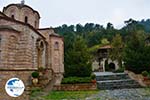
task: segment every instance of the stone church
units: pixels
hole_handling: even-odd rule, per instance
[[[19,4],[9,4],[8,6],[4,7],[2,12],[0,12],[0,100],[12,100],[7,94],[4,89],[6,81],[11,78],[16,77],[24,81],[25,86],[27,87],[32,84],[31,83],[31,74],[33,71],[37,71],[40,67],[47,69],[47,74],[48,80],[47,85],[53,86],[55,83],[55,85],[60,84],[64,71],[64,46],[63,37],[62,37],[55,33],[53,29],[51,28],[39,28],[40,20],[40,16],[39,12],[30,7],[31,6],[25,5],[23,2]],[[17,97],[21,99],[14,99],[17,100],[28,100],[25,94],[24,93],[22,97]]]

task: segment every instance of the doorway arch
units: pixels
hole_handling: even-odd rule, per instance
[[[111,71],[115,71],[115,64],[113,62],[109,63],[108,67],[109,65],[109,70]]]

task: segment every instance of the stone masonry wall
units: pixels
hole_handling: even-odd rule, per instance
[[[8,45],[14,43],[14,39],[12,39],[13,41],[8,42],[9,38],[9,35],[13,35],[14,37],[14,34],[17,42],[17,46],[18,45],[16,49],[17,51],[16,55],[14,56],[17,56],[18,61],[16,65],[15,63],[16,66],[26,68],[37,67],[38,65],[38,59],[37,44],[37,40],[40,39],[43,41],[45,40],[42,37],[36,33],[31,29],[27,26],[26,26],[19,24],[15,23],[0,19],[0,25],[7,26],[11,25],[11,29],[12,27],[13,29],[18,31],[21,33],[16,33],[18,34],[9,31],[4,33],[8,33],[6,34],[5,34],[2,32],[1,34],[5,35],[6,39],[5,46],[5,48],[9,48]],[[46,59],[46,54],[47,48],[46,48],[42,51],[45,53],[42,53],[42,57]],[[46,63],[49,63],[47,62],[42,61],[42,66],[46,66]],[[7,49],[6,52],[9,52]],[[45,43],[44,41],[43,43]],[[46,44],[45,45],[46,47]],[[11,51],[11,48],[10,49]]]
[[[30,70],[32,71],[22,71],[24,70],[19,71],[13,70],[15,71],[11,70],[9,71],[7,70],[5,71],[0,71],[0,100],[29,100],[29,95],[27,89],[28,85],[31,85],[31,73],[34,71]],[[20,96],[15,98],[14,97],[10,97],[6,92],[5,90],[5,86],[6,82],[11,78],[17,78],[21,79],[24,83],[25,85],[25,89],[24,93]]]
[[[61,37],[50,35],[50,42],[49,40],[50,48],[50,56],[51,54],[50,58],[51,62],[50,60],[52,68],[55,74],[55,78],[56,80],[55,85],[60,85],[61,83],[62,77],[63,79],[64,67],[64,48],[63,39]]]
[[[67,84],[55,85],[53,89],[53,90],[62,91],[79,91],[92,90],[96,90],[97,89],[97,85],[92,83],[86,83],[82,84]]]
[[[64,73],[64,63],[63,65],[64,59],[64,46],[62,38],[55,36],[50,36],[50,48],[51,52],[50,50],[51,55],[50,53],[51,57],[51,63],[52,69],[53,69],[55,73]]]

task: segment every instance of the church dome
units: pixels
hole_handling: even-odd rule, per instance
[[[25,3],[21,3],[19,4],[11,4],[3,8],[3,13],[9,17],[14,18],[12,19],[18,20],[22,22],[27,23],[31,25],[36,28],[40,28],[39,27],[40,14],[35,10],[29,6],[24,4]]]

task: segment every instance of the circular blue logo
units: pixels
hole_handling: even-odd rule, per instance
[[[10,79],[6,82],[5,89],[8,95],[12,97],[17,97],[23,94],[25,87],[23,82],[21,82],[23,81],[18,78],[12,78]]]

